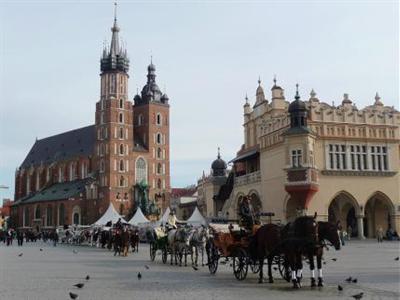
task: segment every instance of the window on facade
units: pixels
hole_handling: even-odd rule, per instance
[[[51,206],[49,205],[46,210],[46,225],[48,226],[52,226],[53,224],[53,211]]]
[[[124,134],[122,126],[120,129],[119,127],[119,138],[122,139],[124,138]]]
[[[136,164],[135,172],[136,174],[136,182],[142,182],[142,181],[147,183],[147,166],[146,161],[142,158],[141,157],[137,159]]]
[[[158,144],[161,144],[162,142],[162,134],[161,133],[157,133],[157,135],[156,140]]]
[[[388,170],[388,158],[387,147],[385,146],[372,146],[371,149],[371,155],[372,169],[380,171],[384,170]]]
[[[157,150],[157,158],[160,159],[162,158],[162,150],[163,149],[159,148]]]
[[[120,187],[124,187],[125,185],[125,178],[122,176],[121,176],[119,181],[119,185]]]
[[[161,179],[158,179],[157,182],[157,188],[160,189],[162,188],[162,183]]]
[[[24,210],[23,221],[23,225],[24,227],[28,227],[30,225],[29,222],[29,208],[27,207],[26,206]]]
[[[124,169],[124,161],[122,160],[120,160],[119,166],[119,170],[122,171],[124,171],[125,167]]]
[[[157,165],[157,174],[161,174],[162,172],[162,166],[159,162]]]
[[[111,83],[110,92],[112,93],[116,93],[116,78],[115,74],[111,74]]]
[[[156,117],[156,124],[158,125],[162,125],[162,117],[160,113],[158,113]]]
[[[104,172],[105,170],[105,165],[104,160],[101,160],[100,163],[100,172]]]
[[[119,150],[120,150],[119,152],[122,156],[124,153],[124,145],[122,144],[120,144]]]
[[[292,150],[291,157],[292,163],[292,167],[300,167],[302,164],[302,151],[299,149],[295,150]]]
[[[119,113],[119,123],[123,123],[124,122],[124,118],[123,113]]]
[[[105,113],[101,112],[100,117],[100,124],[103,124],[104,122],[104,114]]]
[[[64,172],[62,167],[59,167],[59,175],[58,173],[59,181],[60,183],[64,181],[64,174],[63,174]]]
[[[35,209],[35,213],[34,217],[35,219],[39,219],[41,218],[41,214],[40,207],[38,204]]]
[[[65,224],[65,207],[63,203],[61,203],[59,207],[58,218],[58,225],[62,225],[61,226]]]
[[[75,212],[74,214],[73,212],[73,224],[75,225],[79,225],[80,221],[80,217],[79,213]]]
[[[143,125],[143,115],[140,114],[138,117],[137,122],[139,126]]]
[[[119,102],[119,107],[122,109],[124,106],[123,99],[120,99]]]
[[[347,167],[346,156],[346,146],[344,145],[338,145],[330,144],[329,147],[329,163],[330,169],[335,169],[339,170],[348,168]]]

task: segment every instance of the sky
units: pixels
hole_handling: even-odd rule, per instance
[[[118,22],[121,29],[120,36],[124,41],[130,58],[129,96],[132,100],[137,88],[141,90],[146,81],[146,69],[152,55],[157,69],[157,83],[170,99],[171,187],[181,187],[195,183],[205,170],[207,174],[220,146],[222,158],[229,162],[243,144],[243,107],[245,95],[254,103],[257,81],[260,76],[268,100],[275,73],[278,84],[284,88],[286,99],[292,101],[297,82],[303,100],[308,100],[310,90],[314,88],[320,101],[340,104],[346,92],[359,109],[374,103],[375,92],[379,92],[385,105],[399,107],[399,1],[293,1],[118,1]],[[35,140],[88,125],[94,124],[95,103],[99,100],[99,62],[104,40],[110,41],[114,6],[112,1],[4,1],[0,1],[0,185],[10,186],[8,190],[0,189],[0,198],[13,197],[15,172],[32,146]]]

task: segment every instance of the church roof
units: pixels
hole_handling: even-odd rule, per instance
[[[95,125],[91,125],[85,127],[69,131],[56,135],[41,139],[36,141],[21,165],[20,168],[29,168],[31,165],[36,166],[42,164],[49,164],[58,161],[67,159],[78,156],[88,156],[94,154],[95,134]]]
[[[44,201],[50,201],[63,200],[80,196],[80,194],[85,192],[85,187],[93,178],[87,178],[85,179],[80,179],[68,182],[57,183],[50,186],[40,191],[29,197],[25,197],[21,202],[25,204],[26,203],[34,203]]]

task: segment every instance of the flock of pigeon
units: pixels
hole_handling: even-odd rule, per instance
[[[347,283],[358,283],[358,279],[350,276],[351,277],[346,278],[345,281]],[[352,295],[351,297],[357,300],[362,299],[365,293],[361,292],[360,293]],[[69,292],[70,299],[77,300],[79,299],[79,295],[75,293],[71,292]],[[77,289],[81,289],[83,288],[85,284],[83,283],[78,283],[72,286],[76,287]],[[340,285],[339,284],[337,288],[339,292],[341,292],[345,289]],[[141,272],[138,272],[137,276],[138,280],[142,280],[142,276]],[[90,280],[90,276],[88,274],[85,278],[86,282]],[[192,267],[196,272],[198,269],[196,266],[192,265]],[[77,250],[73,249],[73,254],[78,254]],[[393,260],[398,261],[400,261],[400,257],[397,257]],[[144,265],[145,269],[149,269],[149,265]],[[17,255],[22,258],[23,254],[23,252]],[[332,258],[332,261],[337,261],[337,258]],[[41,249],[40,247],[40,251],[43,251],[42,247]],[[274,269],[278,269],[275,266]],[[326,262],[323,263],[326,264]]]

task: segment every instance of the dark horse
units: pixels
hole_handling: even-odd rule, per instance
[[[265,257],[268,261],[268,273],[269,283],[273,283],[273,280],[271,268],[273,261],[275,255],[279,254],[277,246],[281,243],[281,226],[273,224],[267,224],[260,227],[257,231],[252,242],[251,241],[250,248],[251,254],[254,260],[259,260],[260,269],[259,276],[259,283],[263,283],[263,268]]]
[[[316,287],[315,273],[314,256],[316,257],[318,272],[318,286],[323,287],[322,268],[322,260],[324,247],[328,247],[327,246],[324,241],[328,241],[331,245],[335,247],[336,250],[340,250],[341,244],[337,226],[334,224],[328,222],[324,222],[320,221],[318,225],[319,243],[315,247],[314,249],[308,249],[310,250],[306,255],[308,259],[310,264],[311,276],[311,287]]]
[[[316,219],[317,215],[315,213],[314,217],[307,216],[299,217],[295,221],[285,225],[281,232],[282,241],[279,246],[280,252],[284,254],[285,258],[285,262],[292,272],[292,282],[294,288],[300,288],[300,282],[302,275],[302,256],[310,253],[314,253],[315,248],[319,245],[319,228]]]

